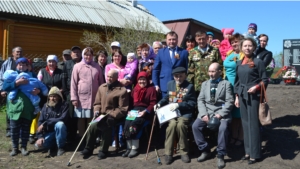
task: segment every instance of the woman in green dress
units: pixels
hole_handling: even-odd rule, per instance
[[[229,81],[233,88],[236,75],[236,62],[244,57],[244,53],[240,52],[239,45],[240,41],[244,38],[243,35],[239,34],[240,33],[236,33],[230,37],[229,41],[233,49],[227,52],[226,58],[223,63],[224,69],[224,79]],[[243,131],[241,121],[240,109],[236,107],[234,107],[232,111],[231,133],[231,139],[229,143],[232,145],[239,146],[243,145]]]

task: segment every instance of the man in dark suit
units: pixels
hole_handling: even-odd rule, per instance
[[[220,126],[217,126],[219,130],[218,135],[217,157],[218,159],[217,163],[219,168],[225,167],[224,156],[226,153],[226,141],[228,136],[228,132],[227,128],[228,124],[231,120],[231,111],[234,105],[234,101],[233,97],[231,83],[225,80],[222,80],[221,75],[222,71],[221,66],[217,63],[213,63],[209,66],[208,73],[211,80],[204,81],[201,87],[201,91],[198,97],[198,108],[199,112],[198,117],[192,126],[194,138],[198,148],[202,154],[197,160],[199,162],[206,161],[204,160],[208,159],[211,153],[210,148],[203,135],[203,129],[207,126],[210,119],[215,117],[219,119],[220,122]]]
[[[173,144],[176,136],[179,140],[178,143],[180,148],[180,152],[182,161],[186,163],[190,163],[190,159],[188,155],[189,149],[187,137],[188,137],[188,126],[189,124],[196,105],[196,97],[195,93],[194,86],[187,81],[186,82],[187,73],[186,68],[182,67],[176,67],[172,72],[174,79],[168,82],[167,87],[167,93],[163,99],[159,101],[157,105],[154,106],[154,109],[169,104],[171,111],[179,110],[181,116],[174,119],[168,120],[168,126],[166,130],[165,149],[165,160],[167,165],[171,164],[173,160]]]
[[[172,68],[173,69],[177,67],[184,67],[186,70],[188,67],[188,52],[182,48],[181,48],[177,46],[178,40],[178,35],[173,31],[170,32],[166,34],[166,40],[168,47],[160,49],[155,59],[152,75],[152,80],[157,91],[161,91],[162,93],[162,97],[164,97],[167,93],[167,83],[171,80],[173,80],[172,72]]]

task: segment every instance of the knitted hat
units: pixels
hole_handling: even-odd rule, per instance
[[[6,70],[3,75],[3,80],[7,82],[11,82],[15,81],[15,80],[18,75],[18,73],[16,71],[12,70]]]
[[[226,36],[224,35],[228,34],[232,35],[234,31],[234,29],[232,28],[223,28],[221,31],[223,32],[223,36]]]
[[[17,66],[19,63],[24,63],[28,64],[28,60],[26,58],[22,57],[20,59],[19,57],[16,61]]]
[[[60,96],[62,100],[63,101],[64,101],[63,97],[59,89],[55,86],[53,86],[50,90],[48,94],[48,98],[50,95],[54,95],[55,94]]]
[[[58,62],[58,59],[56,55],[48,55],[47,59],[47,63],[49,60],[53,60],[57,62]]]
[[[257,32],[257,25],[254,23],[250,23],[248,27],[249,28],[247,29],[252,28],[256,31],[254,32]]]
[[[132,58],[136,58],[134,53],[128,53],[127,56],[127,58],[132,57]]]

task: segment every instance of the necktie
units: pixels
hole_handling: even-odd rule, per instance
[[[174,48],[170,48],[171,52],[172,51],[171,58],[173,65],[175,61],[175,49]]]

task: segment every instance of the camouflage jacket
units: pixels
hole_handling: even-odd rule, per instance
[[[194,85],[195,89],[195,91],[200,92],[202,82],[203,82],[209,79],[208,70],[210,64],[214,62],[218,62],[222,67],[223,62],[219,51],[218,49],[211,46],[209,46],[209,49],[204,53],[198,49],[198,46],[193,49],[192,48],[189,52],[188,61],[189,59],[188,68],[188,75],[187,80]]]

